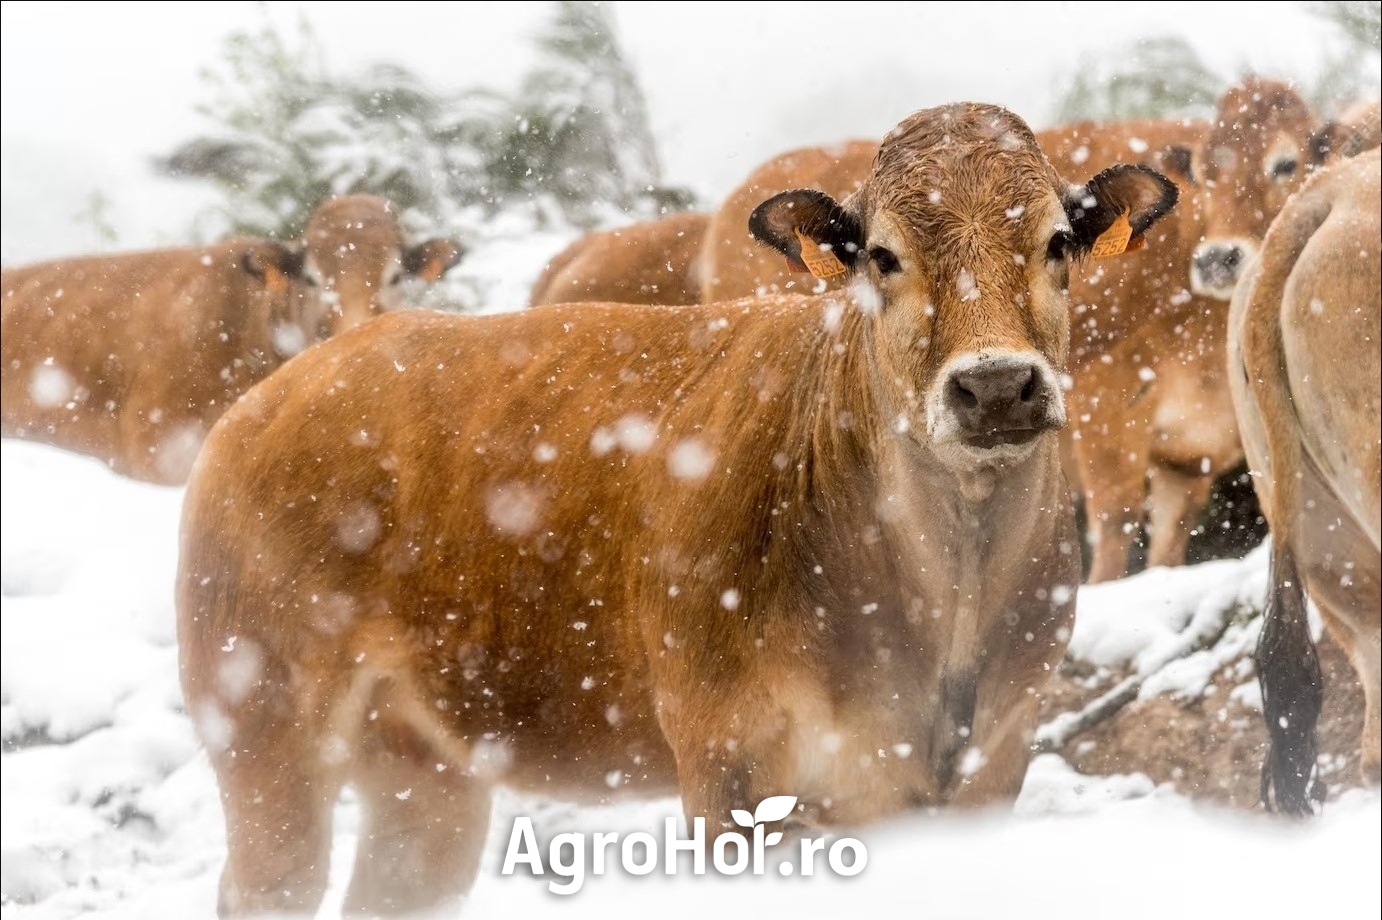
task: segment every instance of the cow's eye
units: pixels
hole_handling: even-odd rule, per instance
[[[896,256],[889,250],[883,247],[874,246],[868,250],[868,256],[870,261],[876,268],[880,274],[887,275],[900,270],[900,263]]]
[[[1280,179],[1285,179],[1294,175],[1298,168],[1298,163],[1296,159],[1291,157],[1285,157],[1274,162],[1271,166],[1270,173],[1273,178]]]
[[[1049,239],[1046,256],[1048,261],[1063,261],[1068,253],[1072,239],[1069,231],[1058,231]]]

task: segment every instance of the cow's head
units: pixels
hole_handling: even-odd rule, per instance
[[[458,243],[436,238],[413,246],[406,245],[389,202],[369,195],[349,195],[330,199],[318,206],[309,220],[304,234],[305,254],[302,277],[307,284],[316,287],[322,308],[317,337],[321,338],[346,330],[377,314],[400,307],[404,282],[411,277],[433,283],[460,260],[464,252]]]
[[[1204,238],[1193,254],[1190,282],[1196,294],[1229,300],[1243,267],[1256,252],[1270,224],[1290,194],[1300,187],[1306,175],[1323,157],[1323,145],[1315,135],[1317,121],[1298,93],[1287,83],[1253,77],[1227,91],[1208,135],[1192,157],[1191,171],[1200,188],[1205,224]]]
[[[1089,253],[1097,242],[1106,249],[1125,221],[1134,242],[1176,204],[1176,185],[1149,167],[1121,165],[1108,168],[1081,187],[1060,180],[1024,121],[1002,107],[960,104],[921,111],[905,120],[885,138],[866,182],[842,205],[819,191],[793,190],[770,198],[753,213],[749,227],[755,237],[780,251],[800,270],[823,258],[854,274],[854,296],[867,314],[877,379],[892,410],[907,415],[906,429],[952,467],[971,467],[1029,456],[1042,434],[1065,425],[1065,412],[1058,370],[1064,366],[1070,341],[1066,291],[1070,261]]]

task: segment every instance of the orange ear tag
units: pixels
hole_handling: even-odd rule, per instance
[[[1113,222],[1093,243],[1091,254],[1094,259],[1101,259],[1116,256],[1129,251],[1135,251],[1145,246],[1145,239],[1140,236],[1134,239],[1129,220],[1129,212],[1125,210]]]
[[[267,290],[272,293],[280,293],[287,290],[289,285],[286,277],[276,266],[270,265],[265,267],[264,274],[264,284]]]
[[[832,251],[823,249],[817,242],[805,236],[799,229],[794,227],[794,232],[800,243],[800,259],[810,273],[817,279],[830,279],[845,273],[847,268]]]

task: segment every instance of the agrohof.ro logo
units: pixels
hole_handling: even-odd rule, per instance
[[[706,837],[704,817],[694,817],[690,839],[679,838],[677,818],[666,817],[662,842],[648,832],[635,832],[620,838],[620,833],[593,833],[587,847],[587,833],[565,831],[550,838],[545,865],[530,817],[516,817],[500,874],[507,876],[524,864],[538,877],[550,872],[565,881],[549,881],[549,890],[560,895],[573,895],[582,888],[587,874],[601,877],[617,858],[608,851],[616,846],[618,863],[629,875],[649,875],[662,863],[665,875],[677,875],[680,853],[691,853],[693,874],[699,876],[706,873]],[[752,814],[739,808],[731,812],[736,825],[753,831],[747,840],[739,833],[719,834],[711,848],[711,861],[716,873],[732,876],[742,874],[751,867],[753,875],[764,875],[766,848],[783,841],[782,831],[766,834],[766,824],[787,818],[798,801],[795,796],[772,796],[761,801]],[[814,876],[817,855],[826,850],[826,863],[834,874],[847,877],[859,874],[867,864],[867,851],[862,841],[844,836],[828,844],[827,838],[800,838],[800,859],[797,865],[785,859],[777,864],[780,875]]]

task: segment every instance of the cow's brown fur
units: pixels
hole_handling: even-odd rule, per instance
[[[359,323],[399,301],[403,276],[410,273],[433,281],[460,257],[457,246],[437,239],[407,250],[387,203],[369,196],[352,196],[326,201],[310,218],[301,252],[265,240],[241,239],[214,245],[67,259],[3,271],[3,364],[0,368],[4,435],[46,442],[100,458],[121,474],[170,485],[184,481],[200,444],[216,419],[247,389],[309,343]]]
[[[534,284],[529,306],[570,302],[611,302],[656,305],[685,305],[699,302],[701,292],[698,265],[701,241],[710,220],[709,215],[686,212],[613,230],[588,234],[570,245],[550,261]]]
[[[775,196],[754,214],[771,245],[787,253],[792,222],[817,241],[849,231],[855,293],[678,307],[584,304],[478,318],[402,312],[339,337],[285,367],[246,396],[215,428],[188,484],[177,596],[183,689],[223,789],[229,852],[220,895],[222,913],[314,909],[326,880],[331,804],[342,783],[357,787],[365,811],[347,909],[368,913],[429,906],[463,892],[473,878],[494,784],[583,796],[680,790],[685,810],[723,833],[731,811],[773,794],[798,795],[805,820],[859,822],[908,808],[1011,800],[1022,784],[1035,723],[1037,693],[1063,654],[1079,572],[1072,513],[1052,430],[1063,413],[1054,373],[1068,354],[1065,258],[1047,259],[1053,234],[1068,233],[1076,252],[1125,205],[1146,225],[1174,202],[1174,187],[1150,171],[1111,170],[1085,191],[1068,192],[1020,119],[997,107],[968,104],[919,112],[890,135],[851,210],[805,192]],[[1031,361],[1017,428],[962,427],[943,408],[1002,362]],[[901,267],[884,273],[884,247]]]
[[[879,144],[861,139],[836,146],[804,148],[783,154],[758,167],[743,184],[736,188],[712,217],[704,237],[701,259],[701,301],[705,303],[782,291],[805,293],[833,288],[831,283],[818,283],[807,275],[792,272],[781,255],[754,242],[747,230],[749,216],[760,203],[773,194],[796,188],[818,189],[840,200],[855,191],[869,172]]]
[[[1303,588],[1318,605],[1328,629],[1350,656],[1367,697],[1361,764],[1365,780],[1377,784],[1382,757],[1379,739],[1380,643],[1382,636],[1382,460],[1378,438],[1382,423],[1382,365],[1377,344],[1382,338],[1382,157],[1375,151],[1330,167],[1292,198],[1271,228],[1233,299],[1229,331],[1230,379],[1253,479],[1273,535],[1273,584],[1258,655],[1266,718],[1272,742],[1264,773],[1264,801],[1274,786],[1276,807],[1293,815],[1310,811],[1315,725],[1322,690],[1303,602]]]

